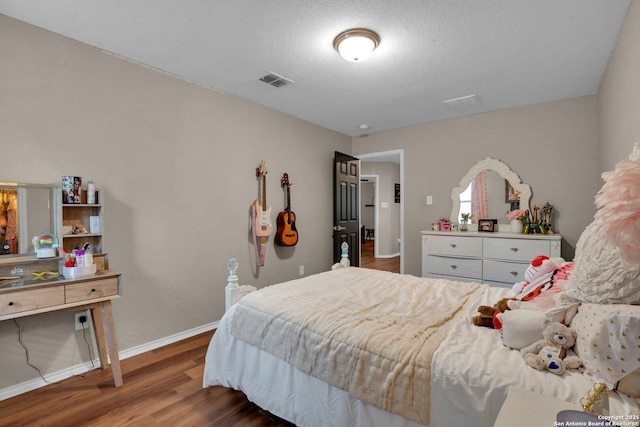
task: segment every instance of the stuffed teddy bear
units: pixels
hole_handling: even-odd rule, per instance
[[[561,375],[565,373],[567,369],[575,369],[583,365],[582,361],[570,348],[574,346],[577,335],[575,331],[559,322],[551,322],[544,328],[543,333],[544,338],[520,350],[523,357],[528,365],[538,370],[547,370],[557,375]]]
[[[477,326],[481,326],[496,329],[500,329],[500,324],[496,317],[497,313],[501,313],[509,309],[507,303],[513,298],[503,298],[496,303],[492,306],[482,305],[477,308],[479,314],[472,318],[472,323]]]

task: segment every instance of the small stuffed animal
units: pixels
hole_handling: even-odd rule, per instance
[[[513,299],[511,298],[504,298],[495,303],[493,307],[485,305],[479,306],[477,310],[480,313],[472,318],[472,323],[477,326],[481,326],[496,329],[500,329],[500,323],[496,316],[497,313],[501,313],[509,309],[507,302]]]
[[[547,370],[557,375],[561,375],[565,373],[567,369],[575,369],[583,365],[582,361],[570,348],[574,346],[577,335],[575,331],[559,322],[552,322],[547,325],[543,331],[544,338],[520,350],[523,357],[528,365],[538,370]]]

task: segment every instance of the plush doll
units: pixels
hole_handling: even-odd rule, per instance
[[[526,281],[516,283],[513,287],[515,295],[514,300],[509,302],[509,308],[512,310],[523,309],[545,311],[552,321],[558,321],[568,324],[570,319],[565,319],[566,312],[560,311],[551,315],[549,311],[558,305],[558,298],[562,291],[563,282],[568,280],[573,269],[574,262],[566,262],[561,258],[550,258],[546,256],[539,256],[534,259],[525,272]]]
[[[513,298],[503,298],[496,303],[492,306],[482,305],[477,308],[479,314],[472,318],[472,323],[477,326],[481,326],[496,329],[500,329],[501,325],[499,321],[496,316],[499,313],[501,313],[509,309],[507,303]]]
[[[576,339],[576,332],[572,329],[559,322],[551,322],[544,328],[543,333],[544,338],[520,350],[523,357],[528,365],[538,370],[547,370],[557,375],[561,375],[565,373],[567,369],[575,369],[583,365],[582,360],[570,349],[574,346]]]
[[[555,271],[559,269],[564,263],[564,259],[560,258],[550,258],[546,255],[536,256],[524,272],[525,280],[514,284],[513,289],[516,299],[524,301],[528,301],[538,296],[543,292],[551,288],[552,284],[551,279]]]

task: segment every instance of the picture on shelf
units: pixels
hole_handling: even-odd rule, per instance
[[[81,203],[81,198],[82,178],[73,176],[62,176],[63,203],[70,204],[77,204]]]
[[[481,232],[492,232],[497,231],[497,219],[480,219],[478,222],[478,231]]]

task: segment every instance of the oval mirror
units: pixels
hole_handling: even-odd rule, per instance
[[[532,193],[529,185],[522,182],[519,176],[506,165],[499,160],[488,157],[475,164],[461,180],[458,187],[453,188],[451,195],[453,205],[450,217],[451,223],[460,223],[460,212],[472,212],[479,209],[487,215],[483,218],[478,218],[475,214],[471,220],[471,224],[477,224],[478,219],[497,219],[499,223],[506,223],[506,212],[515,209],[530,210],[529,204]]]

